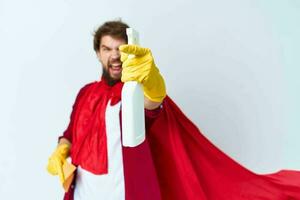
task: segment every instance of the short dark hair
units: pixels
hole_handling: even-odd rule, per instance
[[[93,45],[94,49],[96,52],[99,51],[100,46],[102,37],[108,35],[118,39],[124,39],[126,42],[127,44],[128,40],[126,32],[126,28],[129,28],[129,26],[125,23],[120,20],[116,20],[118,21],[108,21],[101,25],[94,33],[94,38]]]

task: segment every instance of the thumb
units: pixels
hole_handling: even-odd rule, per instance
[[[120,59],[122,63],[126,61],[128,57],[128,54],[127,54],[123,52],[121,52],[121,58]]]

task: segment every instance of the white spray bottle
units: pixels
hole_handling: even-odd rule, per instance
[[[124,83],[121,96],[122,100],[122,134],[123,146],[134,147],[142,143],[145,139],[145,128],[144,105],[144,96],[143,92],[142,85],[135,81],[129,81]],[[131,28],[127,28],[126,31],[128,38],[128,44],[134,44],[138,45],[139,43],[138,32]],[[129,55],[131,57],[135,55]]]

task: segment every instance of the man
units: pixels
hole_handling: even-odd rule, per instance
[[[300,183],[296,181],[300,178],[299,172],[283,171],[270,175],[257,175],[245,169],[222,152],[206,139],[197,128],[180,110],[167,95],[164,80],[155,64],[154,59],[149,49],[133,45],[127,45],[126,24],[119,21],[105,22],[94,34],[94,49],[103,67],[103,73],[100,81],[88,84],[81,89],[74,104],[69,126],[59,140],[59,144],[49,160],[48,170],[51,174],[60,176],[61,183],[65,178],[62,171],[62,166],[68,156],[72,158],[72,163],[77,166],[76,177],[70,190],[65,194],[65,199],[86,200],[102,199],[131,200],[185,199],[192,200],[223,200],[263,199],[282,200],[290,198],[300,199]],[[120,114],[121,89],[125,81],[136,81],[142,84],[145,98],[146,140],[136,147],[131,148],[122,146],[122,136]],[[134,53],[134,58],[127,56]]]
[[[154,63],[150,50],[141,47],[124,45],[127,41],[126,31],[127,25],[120,22],[108,22],[103,25],[95,32],[94,41],[94,46],[97,56],[103,67],[103,72],[101,81],[86,85],[79,93],[74,108],[71,118],[71,122],[68,128],[60,139],[57,149],[50,159],[48,169],[51,174],[59,174],[62,183],[64,179],[62,171],[62,166],[71,149],[72,162],[78,166],[77,171],[76,187],[74,193],[74,199],[96,199],[100,197],[104,199],[125,199],[123,169],[123,159],[128,160],[128,156],[122,157],[122,150],[119,118],[120,104],[120,97],[122,85],[121,78],[123,82],[132,80],[140,82],[143,85],[145,97],[144,104],[146,111],[146,124],[149,120],[151,114],[150,110],[154,110],[158,108],[166,95],[166,91],[164,81],[157,68]],[[150,152],[146,142],[136,148],[137,153],[142,153],[149,156],[144,163],[140,163],[139,167],[146,165],[142,168],[149,169],[138,177],[143,177],[147,187],[147,198],[151,199],[158,196],[158,185],[151,160]],[[132,54],[136,54],[136,58],[132,59],[128,59],[127,53]],[[121,56],[119,48],[122,50],[122,55],[123,67],[121,61]],[[94,106],[98,110],[94,111],[89,109]],[[89,127],[84,127],[87,122]],[[154,173],[149,177],[151,171]],[[123,151],[127,152],[123,146]],[[154,187],[153,191],[149,188]],[[84,95],[87,95],[86,100]],[[76,114],[81,116],[76,117]]]

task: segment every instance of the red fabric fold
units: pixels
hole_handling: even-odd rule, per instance
[[[65,133],[71,133],[71,139],[72,145],[70,153],[72,158],[72,164],[79,165],[83,168],[95,174],[106,174],[108,171],[107,144],[105,121],[105,110],[110,99],[110,105],[114,105],[120,101],[121,97],[121,91],[123,84],[122,82],[118,82],[113,86],[109,86],[103,79],[99,82],[95,82],[84,87],[80,93],[71,117],[71,125]]]

